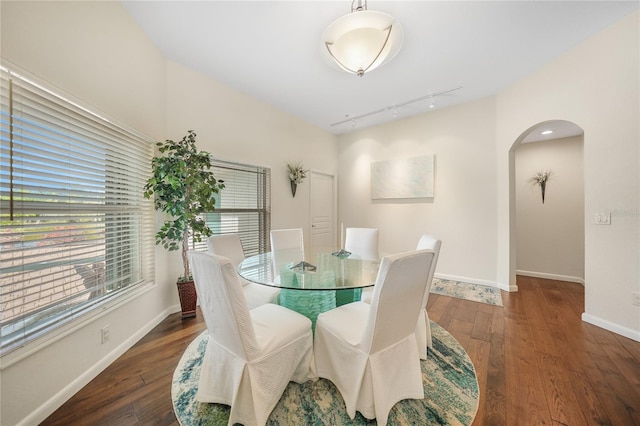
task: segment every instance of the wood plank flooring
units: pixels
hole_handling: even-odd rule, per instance
[[[578,284],[518,276],[519,291],[515,293],[502,292],[504,308],[431,294],[428,306],[430,318],[446,329],[464,346],[475,366],[480,386],[480,406],[473,425],[640,425],[640,343],[580,321],[584,306],[584,288]],[[186,346],[206,327],[199,312],[197,318],[182,321],[179,314],[171,315],[41,424],[46,425],[178,425],[172,409],[170,390],[172,374]]]

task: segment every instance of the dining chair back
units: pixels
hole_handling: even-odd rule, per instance
[[[274,304],[266,304],[249,311],[245,296],[232,261],[228,258],[204,252],[190,251],[188,257],[191,265],[202,312],[207,326],[208,340],[202,364],[196,399],[201,402],[226,404],[231,406],[228,424],[264,425],[290,380],[300,383],[314,377],[311,323],[309,319],[295,312]]]
[[[239,235],[236,233],[229,234],[215,235],[208,238],[207,243],[209,252],[224,257],[229,258],[236,269],[245,258],[243,247]],[[238,277],[243,287],[249,310],[267,303],[277,303],[280,292],[279,288],[269,286],[250,282],[243,278]]]
[[[345,242],[345,250],[351,253],[350,258],[354,259],[375,260],[379,260],[379,230],[376,228],[357,228],[351,227],[346,229]],[[369,287],[361,290],[360,299],[369,303],[373,293],[373,288]]]
[[[421,359],[427,359],[427,349],[433,349],[430,322],[427,310],[427,305],[429,296],[440,251],[442,241],[424,233],[421,237],[417,245],[417,250],[426,249],[434,251],[434,257],[430,267],[425,295],[423,302],[423,315],[420,316],[416,328],[416,338]]]
[[[279,277],[280,273],[280,268],[284,265],[290,263],[297,263],[304,260],[304,249],[303,230],[300,228],[291,228],[289,229],[281,229],[271,230],[270,234],[270,238],[272,254],[272,260],[274,271],[274,276]]]
[[[214,235],[208,238],[207,243],[208,249],[211,253],[229,258],[233,263],[236,268],[245,258],[245,255],[241,240],[237,233],[232,233],[230,234]]]
[[[379,258],[378,242],[379,236],[379,230],[375,228],[347,228],[345,236],[345,250],[351,253],[354,258],[357,258],[369,260],[378,260]]]
[[[429,269],[435,253],[428,250],[420,250],[384,257],[381,263],[370,304],[363,302],[354,302],[320,314],[317,319],[314,343],[317,375],[333,382],[343,397],[349,416],[353,419],[357,410],[367,419],[376,418],[379,425],[386,424],[390,409],[400,400],[409,398],[420,399],[424,398],[421,368],[415,335],[416,322],[421,314]]]

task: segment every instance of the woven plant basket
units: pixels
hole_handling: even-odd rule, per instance
[[[182,315],[182,319],[194,317],[196,316],[197,297],[194,280],[177,283],[178,290],[181,307]]]

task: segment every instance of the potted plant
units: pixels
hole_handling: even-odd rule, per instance
[[[155,209],[165,213],[169,216],[156,234],[156,244],[161,244],[170,251],[181,249],[184,272],[177,282],[183,318],[195,316],[197,298],[188,260],[189,236],[198,243],[213,233],[200,215],[205,212],[211,212],[215,209],[216,196],[224,187],[223,181],[216,179],[211,169],[211,158],[208,152],[198,151],[196,144],[196,133],[191,130],[180,141],[167,140],[156,144],[161,155],[152,159],[152,177],[148,179],[144,189],[144,197],[149,198],[155,194]]]

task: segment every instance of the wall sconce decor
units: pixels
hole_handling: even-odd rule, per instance
[[[546,188],[546,184],[550,179],[552,175],[552,171],[548,170],[543,172],[538,171],[534,177],[530,178],[529,182],[533,184],[534,186],[537,185],[541,187],[542,203],[544,204]]]
[[[307,170],[304,169],[303,165],[299,162],[295,162],[293,163],[288,163],[287,166],[291,188],[292,195],[294,198],[296,193],[297,185],[301,183],[306,176]]]

